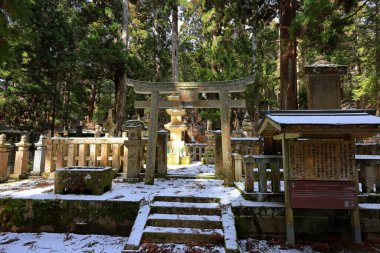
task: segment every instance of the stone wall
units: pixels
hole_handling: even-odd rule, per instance
[[[242,239],[249,238],[286,238],[285,223],[285,209],[282,207],[269,206],[270,202],[267,206],[245,207],[241,206],[232,208],[235,215],[235,223],[238,234],[238,238]],[[332,235],[341,236],[351,238],[351,233],[350,216],[348,210],[302,209],[294,209],[294,217],[296,238],[310,239],[315,238],[322,239]],[[380,237],[380,209],[360,209],[360,214],[362,234],[364,239],[374,239]]]
[[[17,199],[7,198],[5,199],[0,199],[0,231],[17,232],[47,232],[68,233],[91,234],[100,234],[128,236],[132,228],[140,206],[140,202],[110,201],[90,201],[68,200],[45,200]]]

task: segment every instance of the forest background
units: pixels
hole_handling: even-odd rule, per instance
[[[109,108],[115,110],[118,129],[125,120],[141,112],[133,109],[135,99],[146,99],[141,95],[134,94],[131,88],[125,87],[125,78],[148,81],[215,81],[236,79],[253,75],[255,80],[240,97],[246,98],[248,110],[253,118],[258,109],[307,109],[307,95],[303,66],[317,62],[329,62],[348,66],[348,72],[342,83],[344,108],[380,108],[380,77],[379,0],[236,0],[232,1],[214,0],[108,0],[0,0],[0,128],[9,128],[39,132],[46,130],[70,129],[85,119],[95,123],[105,122]],[[218,110],[202,110],[197,112],[204,118],[212,119],[218,127]],[[292,74],[286,77],[281,70],[281,59],[291,64],[285,66]],[[161,122],[169,122],[169,117],[162,112]],[[294,102],[287,104],[286,95]]]

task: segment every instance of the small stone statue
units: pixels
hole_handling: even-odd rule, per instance
[[[235,129],[235,131],[239,131],[240,129],[240,122],[238,118],[236,116],[233,124]]]
[[[248,112],[249,111],[247,111],[244,117],[244,119],[242,123],[242,129],[244,132],[245,137],[252,137],[253,133],[253,125],[251,121],[250,116]]]
[[[110,136],[114,136],[115,124],[113,121],[112,110],[113,109],[109,109],[108,114],[107,120],[105,124],[104,125],[105,130],[109,135]]]

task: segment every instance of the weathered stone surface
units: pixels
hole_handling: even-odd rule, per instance
[[[126,149],[124,152],[124,163],[122,176],[126,178],[130,179],[134,178],[135,179],[139,177],[141,170],[142,145],[142,141],[140,140],[126,140],[124,144]]]
[[[56,194],[79,194],[96,195],[100,195],[107,191],[111,190],[112,186],[113,173],[111,167],[68,167],[64,168],[55,170],[55,183],[54,190]]]
[[[222,144],[222,140],[221,131],[214,131],[214,136],[215,148],[214,153],[215,151],[215,176],[220,179],[224,177],[223,166]]]
[[[313,65],[309,65],[304,68],[306,76],[308,87],[308,109],[337,109],[341,107],[342,91],[340,85],[340,79],[339,75],[347,73],[347,66],[336,65],[332,64],[324,64],[320,65],[317,64]]]
[[[206,135],[207,139],[207,146],[206,146],[204,155],[203,156],[205,165],[206,164],[215,164],[215,147],[214,133],[212,130],[208,130],[205,135]]]
[[[156,169],[157,173],[159,176],[163,176],[167,174],[167,167],[168,161],[167,152],[168,132],[164,130],[160,131],[158,131],[157,139],[156,158]]]

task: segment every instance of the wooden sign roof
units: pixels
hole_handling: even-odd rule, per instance
[[[259,126],[259,134],[264,135],[276,135],[282,133],[300,133],[300,136],[313,135],[326,135],[326,136],[339,134],[357,136],[373,136],[375,133],[380,132],[380,118],[369,114],[365,112],[352,110],[346,111],[342,110],[326,111],[299,111],[295,112],[287,111],[273,111],[266,115]]]

